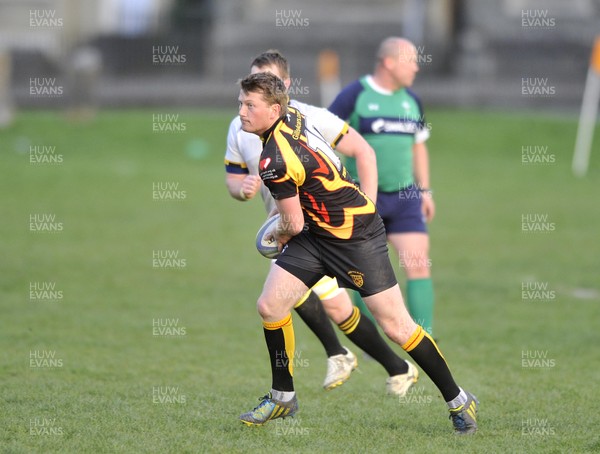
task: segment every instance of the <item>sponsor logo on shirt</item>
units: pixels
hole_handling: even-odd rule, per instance
[[[260,161],[259,168],[259,169],[264,170],[267,168],[271,161],[271,158],[269,157],[266,158]]]
[[[418,122],[407,120],[395,120],[389,119],[379,118],[372,121],[371,126],[371,131],[376,134],[383,133],[397,133],[412,134],[416,133],[419,129]]]

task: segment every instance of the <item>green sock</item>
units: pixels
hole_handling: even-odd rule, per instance
[[[433,286],[431,278],[425,278],[423,279],[413,279],[407,281],[407,307],[411,316],[416,323],[422,326],[429,335],[433,337],[433,320],[434,298]]]
[[[370,312],[368,308],[362,299],[359,293],[354,291],[350,291],[351,298],[354,305],[360,310],[361,314],[362,314],[366,316],[374,322],[376,323],[376,321],[374,317]]]

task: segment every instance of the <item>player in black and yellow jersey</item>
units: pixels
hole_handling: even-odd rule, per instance
[[[418,378],[418,370],[411,362],[403,360],[385,341],[378,331],[373,319],[361,315],[352,304],[349,294],[338,286],[335,278],[325,276],[293,306],[295,311],[317,337],[323,346],[327,355],[327,372],[322,386],[326,389],[332,389],[344,383],[357,366],[357,358],[349,349],[341,345],[331,324],[330,319],[338,326],[349,340],[382,365],[388,374],[385,385],[387,393],[403,397]],[[241,130],[241,117],[237,116],[231,121],[227,137],[226,160],[226,185],[231,196],[238,200],[250,200],[259,194],[268,214],[275,208],[275,202],[268,189],[261,181],[258,168],[263,145],[258,136]],[[360,177],[362,191],[375,201],[377,196],[377,175],[374,151],[356,131],[326,109],[312,106],[291,98],[290,105],[311,119],[313,125],[336,152],[356,160],[357,173]],[[250,73],[269,72],[279,77],[289,89],[291,82],[288,60],[279,52],[271,49],[256,56],[251,64]]]
[[[455,382],[444,359],[435,342],[408,314],[388,256],[385,229],[372,201],[355,185],[336,156],[307,118],[289,106],[285,87],[280,79],[270,73],[256,73],[240,81],[239,112],[243,130],[259,135],[264,144],[259,164],[259,175],[275,200],[281,218],[274,235],[283,250],[270,271],[257,304],[262,319],[272,372],[272,389],[255,409],[241,415],[240,420],[249,425],[261,425],[271,419],[294,415],[298,408],[293,382],[294,334],[290,311],[300,296],[324,275],[337,277],[339,285],[357,290],[388,337],[402,347],[435,383],[449,407],[455,431],[460,434],[470,434],[477,430],[476,415],[478,402],[474,396],[460,388]]]

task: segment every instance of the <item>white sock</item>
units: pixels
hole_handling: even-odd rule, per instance
[[[457,408],[466,403],[468,399],[467,395],[463,389],[459,387],[460,391],[457,397],[447,403],[448,407],[451,409]]]
[[[281,402],[287,402],[291,400],[295,395],[295,391],[290,391],[288,392],[271,389],[270,393],[271,393],[272,398]]]

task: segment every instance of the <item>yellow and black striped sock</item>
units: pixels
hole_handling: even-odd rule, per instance
[[[309,290],[299,302],[294,307],[297,313],[316,336],[322,344],[328,357],[340,354],[347,353],[340,343],[329,319],[324,309],[320,299],[315,292]]]
[[[450,401],[458,395],[460,390],[455,382],[444,358],[436,343],[426,331],[418,324],[417,328],[406,343],[402,347],[415,361],[431,379],[438,388],[446,401]]]
[[[338,325],[340,328],[352,342],[377,361],[384,367],[390,376],[401,374],[408,372],[408,364],[394,352],[381,336],[373,322],[368,317],[364,316],[356,306],[353,306],[353,311],[349,318]]]
[[[281,320],[274,322],[263,322],[264,333],[266,342],[270,357],[272,376],[272,388],[276,390],[285,391],[293,391],[293,367],[295,343],[294,331],[291,314],[289,314]]]
[[[351,315],[347,319],[342,322],[338,324],[339,328],[347,335],[351,334],[357,327],[360,320],[361,316],[359,309],[354,305]]]

